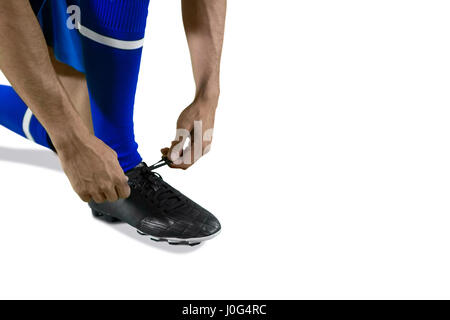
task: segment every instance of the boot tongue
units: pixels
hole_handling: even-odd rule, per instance
[[[181,207],[184,203],[172,189],[173,188],[166,188],[163,182],[161,177],[155,172],[153,170],[161,167],[168,164],[168,160],[164,159],[150,167],[148,167],[146,163],[142,162],[132,169],[126,173],[130,178],[130,180],[135,181],[139,187],[144,189],[144,192],[151,190],[154,192],[158,193],[158,201],[165,201],[166,205],[173,208]]]
[[[142,162],[138,164],[134,169],[143,167],[147,167],[146,163],[144,162]]]
[[[137,170],[144,167],[148,167],[147,166],[145,162],[142,162],[138,164],[138,165],[131,169],[126,172],[127,175],[131,174],[136,171],[139,171]]]

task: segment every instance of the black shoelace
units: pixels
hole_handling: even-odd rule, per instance
[[[161,158],[163,159],[151,166],[147,166],[145,162],[139,170],[138,190],[157,207],[167,210],[173,210],[181,208],[185,205],[184,199],[177,194],[173,189],[164,182],[160,174],[158,174],[155,170],[171,163],[167,158]]]

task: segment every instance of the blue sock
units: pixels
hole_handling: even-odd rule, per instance
[[[90,96],[92,117],[96,136],[117,152],[121,166],[126,171],[130,170],[142,161],[137,150],[138,146],[135,140],[133,119],[134,103],[142,53],[142,47],[148,10],[149,0],[99,0],[95,1],[87,0],[81,0],[81,26],[79,31],[82,35],[82,46],[85,72]]]
[[[8,86],[0,85],[0,125],[1,125],[20,135],[48,148],[52,148],[47,132],[37,119],[31,112],[12,87]]]

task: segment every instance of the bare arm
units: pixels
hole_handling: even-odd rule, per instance
[[[0,5],[0,68],[18,93],[27,105],[33,112],[50,135],[55,145],[62,144],[67,136],[74,132],[86,129],[73,108],[67,95],[59,81],[52,66],[44,37],[39,25],[27,0],[1,0]]]
[[[162,152],[172,160],[175,168],[187,169],[201,157],[208,152],[212,137],[210,133],[214,126],[215,114],[220,92],[220,67],[224,35],[227,0],[182,0],[183,19],[191,56],[194,78],[196,85],[195,101],[187,108],[183,112],[178,120],[177,129],[183,129],[191,134],[191,145],[184,151],[180,149],[180,130],[178,130],[177,137],[170,148],[163,149]],[[194,121],[201,121],[202,128],[194,132]],[[201,140],[193,137],[201,134]]]
[[[227,2],[226,0],[182,0],[183,17],[185,29],[190,51],[197,92],[195,97],[205,97],[217,100],[220,92],[220,66],[224,36],[225,21]]]
[[[73,106],[67,93],[58,79],[51,62],[45,40],[42,32],[28,0],[0,0],[0,68],[17,92],[48,132],[57,151],[64,169],[75,190],[83,200],[87,201],[93,198],[100,202],[110,198],[114,200],[117,196],[115,186],[122,190],[121,194],[126,197],[129,191],[126,179],[118,163],[116,154],[100,141],[91,135]],[[103,185],[101,189],[99,179]]]

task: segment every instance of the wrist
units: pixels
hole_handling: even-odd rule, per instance
[[[202,105],[208,108],[212,108],[215,109],[217,108],[220,95],[220,90],[219,86],[215,86],[217,87],[212,87],[204,88],[197,90],[195,98],[195,102],[199,102]]]
[[[62,128],[54,128],[49,134],[51,140],[56,150],[60,153],[69,153],[78,148],[79,144],[85,144],[87,140],[91,135],[89,131],[83,123],[78,123],[76,124],[72,123]]]

